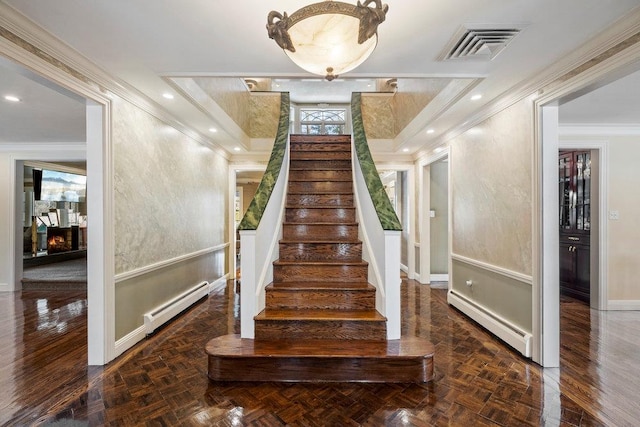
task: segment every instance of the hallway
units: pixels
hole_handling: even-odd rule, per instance
[[[562,299],[562,368],[543,370],[519,356],[446,304],[446,292],[405,279],[402,286],[403,321],[402,335],[427,337],[435,346],[435,380],[428,384],[335,384],[209,383],[204,344],[213,337],[238,331],[238,294],[233,293],[233,282],[186,312],[183,316],[104,368],[86,368],[86,299],[83,293],[63,292],[45,294],[36,291],[0,295],[0,315],[6,327],[0,337],[1,388],[0,401],[0,425],[27,425],[72,419],[93,425],[297,425],[474,425],[589,425],[630,425],[640,417],[636,388],[628,376],[640,368],[637,355],[640,312],[597,312],[574,300]]]

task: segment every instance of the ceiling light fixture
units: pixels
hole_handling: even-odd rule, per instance
[[[217,129],[212,127],[213,128],[209,128],[209,132],[214,133],[218,132],[217,131]]]
[[[425,132],[428,134],[432,134],[435,133],[435,130],[433,129],[429,129]]]
[[[22,100],[16,96],[11,95],[7,95],[3,97],[5,98],[4,99],[11,102],[19,102]]]
[[[166,99],[174,99],[174,95],[170,93],[164,93],[162,96]]]
[[[470,100],[474,101],[478,100],[482,98],[482,95],[481,94],[478,94],[471,96]]]
[[[328,0],[303,7],[290,15],[272,11],[268,14],[267,27],[269,37],[275,40],[293,62],[306,71],[323,76],[330,81],[362,64],[371,55],[377,44],[377,26],[385,20],[388,6],[382,4],[381,0],[366,0],[355,5],[337,1]],[[368,7],[373,2],[376,7]]]

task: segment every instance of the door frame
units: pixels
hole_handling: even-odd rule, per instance
[[[87,277],[87,311],[88,365],[104,365],[115,357],[115,321],[114,241],[113,222],[113,178],[111,131],[111,100],[106,94],[99,91],[98,87],[76,78],[56,65],[56,60],[47,61],[37,54],[45,51],[29,43],[35,54],[4,38],[0,37],[0,55],[17,64],[49,83],[63,88],[87,100],[87,130],[86,153],[87,168],[88,216],[92,233],[88,240]],[[15,287],[16,246],[17,224],[17,206],[11,209],[12,223],[11,244],[9,268],[13,270],[9,274]],[[13,182],[11,200],[14,205],[17,199],[15,182]],[[13,153],[12,164],[14,168],[22,155]],[[16,180],[16,173],[14,169],[11,180]],[[24,31],[15,30],[20,37]],[[47,150],[41,145],[42,151]]]
[[[559,298],[559,238],[557,218],[558,209],[557,164],[557,157],[560,147],[571,147],[564,142],[559,143],[559,106],[564,102],[574,99],[599,87],[603,86],[640,68],[640,43],[636,43],[577,74],[555,87],[551,87],[548,91],[540,90],[534,103],[533,182],[532,186],[533,202],[532,222],[533,236],[532,245],[533,267],[532,311],[533,315],[533,352],[532,359],[544,367],[558,367],[560,363]],[[600,215],[599,250],[599,297],[598,306],[606,310],[608,302],[606,275],[608,264],[606,248],[607,227],[605,215]],[[606,170],[599,175],[600,187],[599,208],[602,213],[607,212],[606,195],[607,189],[605,185],[607,177]],[[607,153],[606,148],[601,144],[596,147],[600,156],[605,156],[599,163],[605,165]],[[580,148],[588,148],[587,142],[581,143]]]
[[[448,248],[447,251],[449,278],[452,270],[452,248],[451,244],[452,240],[452,225],[451,204],[452,200],[451,183],[451,149],[448,145],[441,150],[429,156],[422,160],[417,164],[418,174],[417,178],[419,185],[417,207],[419,207],[417,215],[417,220],[419,239],[419,245],[415,245],[420,248],[420,268],[419,283],[424,284],[430,284],[431,280],[430,244],[431,240],[430,213],[430,186],[431,182],[430,171],[430,165],[445,158],[449,158],[447,170],[448,180],[448,207],[449,211],[448,220],[447,244]],[[448,287],[450,290],[451,284],[449,279]],[[422,273],[427,270],[427,274]]]

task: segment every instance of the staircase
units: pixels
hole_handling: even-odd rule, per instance
[[[255,340],[244,340],[234,335],[216,338],[207,344],[209,359],[209,377],[214,380],[425,382],[431,380],[433,347],[428,342],[415,338],[386,341],[386,318],[375,309],[376,289],[368,281],[368,264],[362,258],[362,242],[358,240],[358,229],[354,199],[351,164],[351,140],[349,135],[329,136],[292,135],[290,139],[290,166],[283,235],[279,245],[279,259],[274,262],[273,282],[266,287],[265,309],[255,316]]]

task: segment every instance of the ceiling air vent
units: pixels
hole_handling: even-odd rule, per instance
[[[447,47],[439,57],[438,60],[474,59],[491,60],[506,47],[509,43],[521,30],[515,27],[505,28],[471,28],[463,27],[456,33]]]

